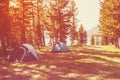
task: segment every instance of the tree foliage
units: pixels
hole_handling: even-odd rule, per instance
[[[82,45],[86,45],[87,39],[87,34],[86,29],[85,31],[83,25],[81,25],[79,29],[78,36],[79,45],[82,46]]]
[[[0,0],[0,12],[1,10],[0,15],[0,45],[2,46],[2,50],[5,51],[7,46],[9,45],[10,35],[9,36],[10,32],[10,23],[9,25],[10,21],[10,18],[8,14],[8,10],[10,10],[8,8],[9,0]]]
[[[76,17],[77,13],[77,9],[74,1],[72,0],[71,3],[72,18],[71,21],[72,25],[70,29],[70,34],[71,42],[73,42],[73,41],[78,39],[78,35],[76,29],[77,23],[76,25],[77,21]]]
[[[106,42],[111,42],[112,43],[113,42],[117,47],[118,41],[119,36],[120,38],[120,17],[119,19],[120,15],[120,1],[118,0],[104,0],[104,2],[101,2],[101,8],[100,12],[101,16],[100,17],[100,21],[101,29],[103,37],[107,38],[109,38],[105,40],[110,40]]]
[[[50,9],[49,13],[50,19],[52,23],[51,25],[52,25],[50,30],[52,30],[52,34],[55,39],[55,43],[57,40],[63,41],[61,42],[66,42],[66,40],[67,36],[70,31],[69,30],[71,26],[71,19],[73,15],[71,14],[73,13],[70,6],[69,5],[70,1],[68,0],[51,0],[50,3]]]
[[[90,44],[93,45],[95,44],[95,40],[94,35],[92,35],[90,40]]]
[[[0,45],[2,45],[2,49],[3,48],[11,46],[13,47],[17,44],[29,43],[34,45],[37,46],[44,46],[45,44],[45,37],[44,35],[46,31],[47,31],[50,36],[50,37],[54,43],[58,40],[63,41],[61,42],[66,42],[66,40],[69,34],[72,33],[72,37],[73,40],[77,38],[73,36],[74,35],[78,34],[77,33],[75,29],[76,27],[76,19],[75,17],[76,13],[75,4],[73,0],[72,1],[68,0],[45,0],[47,1],[39,0],[1,0],[0,3],[0,11],[1,9],[0,16]]]

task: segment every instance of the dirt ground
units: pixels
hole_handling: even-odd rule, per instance
[[[0,80],[120,80],[120,52],[110,52],[102,50],[100,50],[100,47],[93,48],[91,47],[82,47],[84,48],[79,47],[75,46],[77,47],[70,47],[71,52],[61,53],[52,53],[50,52],[50,48],[42,48],[41,51],[41,59],[38,61],[27,62],[21,63],[11,63],[6,61],[2,61],[0,64]]]

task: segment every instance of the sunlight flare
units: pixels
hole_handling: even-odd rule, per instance
[[[12,70],[17,71],[21,71],[23,70],[19,68],[15,68]]]
[[[18,6],[18,2],[16,0],[12,0],[11,2],[10,0],[9,6],[12,7],[17,8]]]
[[[75,73],[68,73],[66,76],[70,78],[75,78],[79,76],[79,74]]]
[[[41,78],[42,76],[39,74],[35,74],[37,75],[33,75],[32,78],[32,79],[37,80]]]
[[[58,68],[54,65],[50,65],[49,68],[51,69],[55,69]]]

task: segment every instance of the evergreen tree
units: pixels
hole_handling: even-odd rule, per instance
[[[84,36],[84,43],[86,46],[87,40],[87,31],[85,30],[83,34]]]
[[[53,22],[53,24],[52,28],[55,39],[55,41],[60,40],[62,42],[66,42],[66,39],[69,32],[69,30],[71,26],[71,21],[70,21],[72,17],[72,12],[70,8],[69,3],[71,1],[67,0],[51,0],[50,3],[50,7],[51,7],[49,12],[50,14],[51,22]]]
[[[90,41],[91,39],[90,43],[91,42],[90,44],[92,45],[96,44],[95,43],[94,35],[92,35]]]
[[[4,53],[6,50],[6,49],[10,42],[9,43],[10,39],[10,18],[8,14],[9,12],[8,13],[9,8],[8,10],[9,4],[9,0],[0,0],[0,12],[1,10],[0,15],[0,42],[1,48],[3,51]]]
[[[120,10],[120,1],[116,0],[104,0],[104,2],[101,2],[101,7],[100,14],[101,14],[100,18],[101,28],[102,34],[106,39],[107,37],[109,41],[107,41],[111,43],[114,42],[114,44],[116,47],[120,47],[118,45],[118,39],[120,36],[120,32],[119,34],[120,30],[120,21],[119,16],[120,18],[120,12],[119,14]]]
[[[78,36],[79,45],[82,46],[84,44],[86,44],[87,38],[87,34],[86,29],[85,31],[82,24],[79,29]]]
[[[75,39],[76,41],[78,36],[77,33],[76,29],[77,23],[76,25],[77,21],[76,17],[77,13],[77,9],[74,1],[72,0],[71,3],[71,10],[73,13],[72,12],[72,17],[71,21],[72,25],[70,29],[70,36],[72,43]]]
[[[10,5],[10,9],[9,10],[11,18],[12,16],[11,29],[10,27],[11,33],[11,39],[13,39],[11,43],[13,44],[14,42],[15,44],[22,43],[28,43],[35,44],[39,46],[40,46],[44,45],[44,41],[43,37],[44,39],[43,33],[44,35],[43,31],[44,33],[43,27],[44,25],[42,21],[43,19],[42,15],[43,16],[42,12],[43,14],[42,5],[42,1],[37,0],[35,1],[30,1],[18,0],[16,1],[10,1],[12,5]],[[17,30],[17,34],[16,32]]]

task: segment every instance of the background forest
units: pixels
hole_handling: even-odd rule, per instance
[[[41,46],[45,46],[45,34],[49,35],[50,41],[49,41],[50,43],[48,44],[52,45],[58,41],[60,41],[66,43],[67,36],[68,38],[69,36],[71,41],[75,40],[79,40],[80,41],[80,45],[84,43],[85,43],[87,34],[82,25],[81,26],[80,30],[78,32],[76,31],[77,21],[76,17],[77,13],[78,12],[76,7],[75,6],[74,0],[45,0],[47,1],[41,0],[3,0],[1,1],[0,2],[1,11],[0,16],[0,40],[1,48],[4,52],[5,51],[7,47],[13,47],[17,44],[28,43],[33,44],[33,45],[38,47],[39,48]],[[85,38],[80,38],[80,37],[85,36]],[[79,37],[77,36],[81,36]]]
[[[49,35],[48,37],[50,38],[49,43],[49,45],[52,45],[58,41],[60,41],[66,43],[66,40],[69,36],[71,43],[75,41],[73,40],[77,40],[79,45],[85,45],[87,41],[87,32],[82,25],[80,27],[78,31],[76,29],[77,24],[78,20],[76,18],[78,11],[75,4],[74,0],[1,0],[0,3],[0,42],[1,50],[5,51],[7,47],[13,47],[17,44],[28,43],[32,44],[37,47],[39,48],[41,46],[45,46],[45,38],[46,38],[45,34]],[[117,47],[119,47],[120,27],[120,1],[114,0],[105,0],[101,2],[100,3],[101,7],[100,12],[100,17],[99,22],[100,20],[100,25],[98,25],[100,33],[98,35],[96,34],[91,36],[91,44],[93,45],[95,44],[94,40],[96,36],[100,36],[101,39],[100,44],[103,45],[113,44]]]

